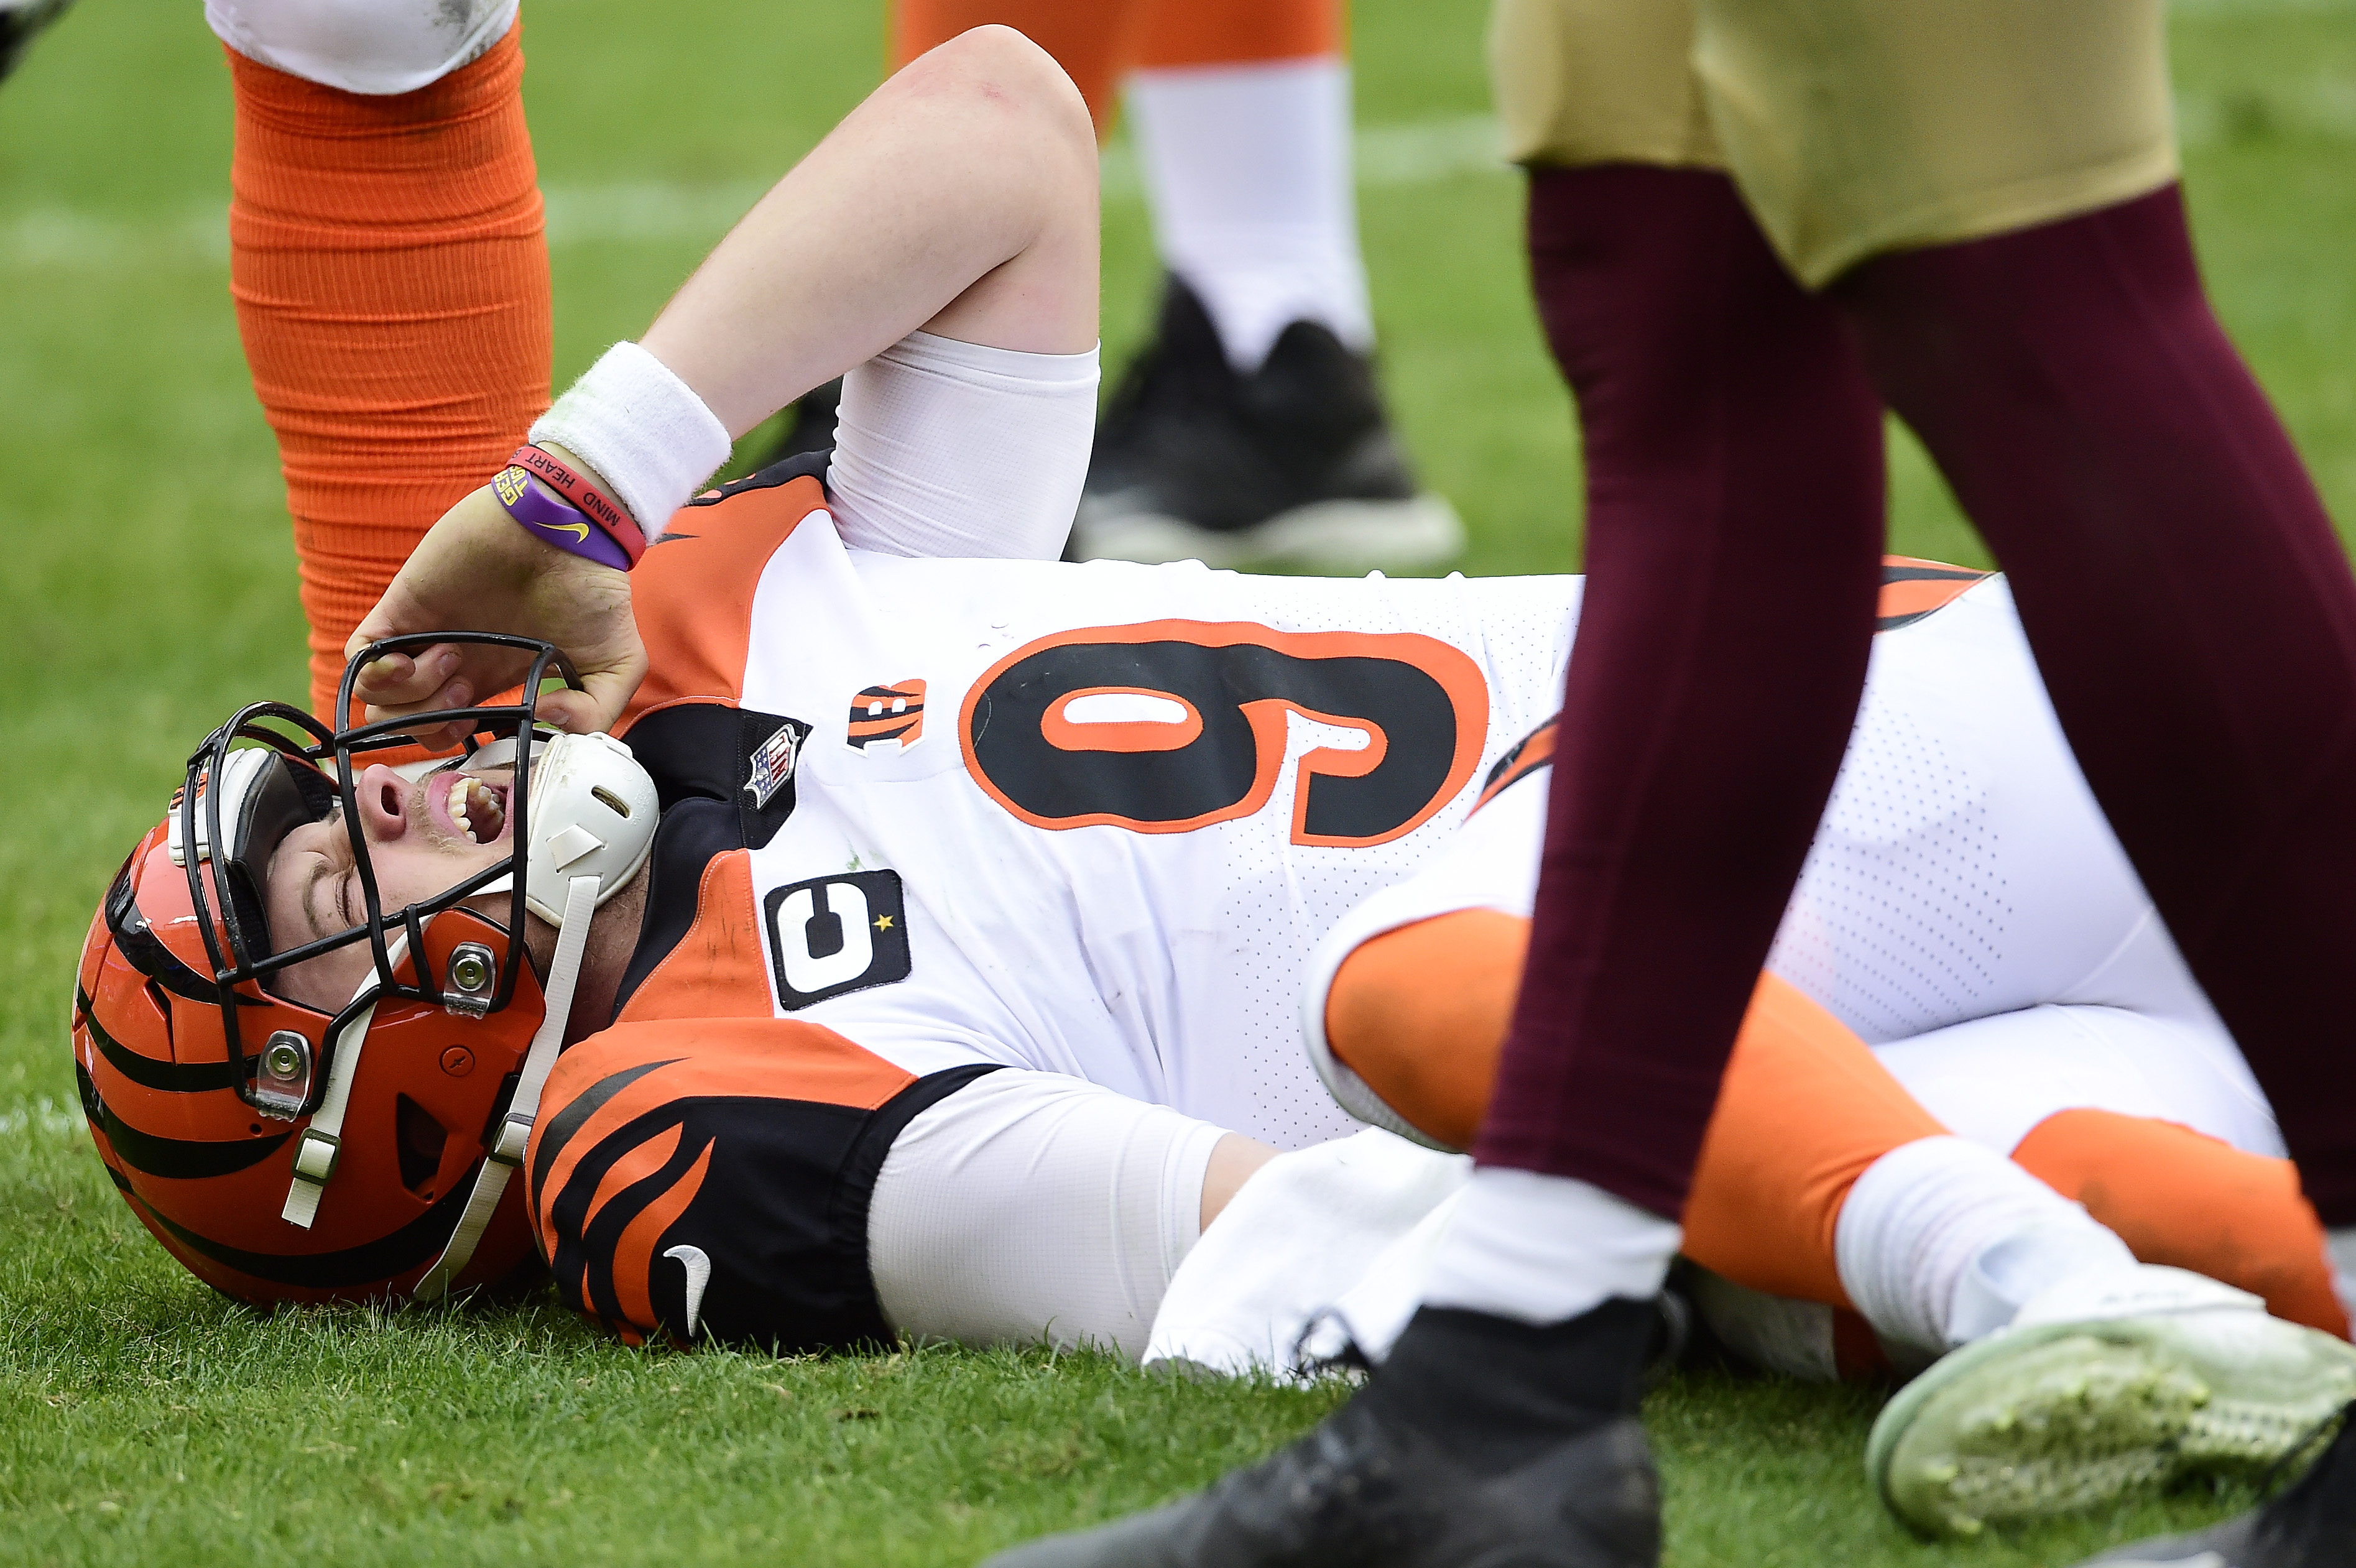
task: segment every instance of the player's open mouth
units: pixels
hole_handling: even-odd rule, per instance
[[[445,784],[438,778],[426,781],[431,799],[451,831],[469,842],[487,845],[501,838],[508,825],[508,785],[471,775],[457,774]]]

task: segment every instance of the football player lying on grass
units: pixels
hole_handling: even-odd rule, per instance
[[[398,707],[335,734],[292,708],[259,704],[216,731],[102,901],[78,972],[73,1047],[95,1141],[134,1212],[200,1278],[249,1301],[433,1296],[508,1275],[537,1248],[566,1300],[624,1332],[802,1349],[918,1337],[1089,1344],[1217,1368],[1290,1364],[1343,1334],[1381,1357],[1462,1165],[1365,1125],[1460,1147],[1479,1116],[1516,979],[1578,579],[1333,581],[1055,560],[1086,464],[1094,378],[1095,151],[1085,111],[1045,56],[994,28],[949,44],[886,84],[759,205],[636,345],[619,346],[536,427],[537,447],[445,517],[364,631],[346,686]],[[2343,1317],[2262,1099],[2177,957],[2062,747],[2000,579],[1901,562],[1849,763],[1744,1034],[1686,1222],[1705,1307],[1728,1339],[1770,1364],[1819,1375],[1888,1359],[1937,1365],[1890,1407],[1871,1449],[1885,1496],[1926,1530],[2039,1514],[2179,1472],[2265,1464],[2356,1388]],[[848,366],[841,443],[825,477],[788,465],[688,501],[736,432]],[[443,764],[387,764],[409,731],[476,744]]]

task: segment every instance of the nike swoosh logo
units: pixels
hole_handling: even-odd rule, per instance
[[[584,543],[590,530],[586,523],[566,525],[545,523],[535,523],[534,526],[553,532],[570,532],[575,536],[577,541]]]
[[[662,1256],[680,1260],[685,1272],[686,1339],[692,1340],[698,1332],[701,1305],[711,1274],[711,1264],[707,1253],[701,1248],[689,1244],[680,1244],[666,1250]]]

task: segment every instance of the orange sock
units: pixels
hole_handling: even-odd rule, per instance
[[[2290,1162],[2251,1155],[2176,1124],[2083,1108],[2058,1113],[2033,1128],[2012,1154],[2016,1162],[2084,1208],[2126,1242],[2139,1260],[2190,1269],[2263,1296],[2275,1315],[2346,1338],[2350,1328],[2324,1263],[2324,1232]]]
[[[1303,58],[1339,53],[1343,36],[1341,0],[898,0],[892,8],[890,43],[893,69],[970,27],[995,23],[1018,28],[1055,57],[1084,92],[1101,138],[1111,127],[1122,79],[1135,67],[1180,67]]]
[[[1881,1156],[1908,1143],[1947,1132],[1887,1071],[1858,1037],[1824,1008],[1783,980],[1764,975],[1745,1016],[1702,1149],[1685,1218],[1685,1253],[1698,1264],[1755,1290],[1842,1307],[1850,1305],[1837,1275],[1834,1235],[1840,1211],[1855,1181]]]
[[[551,294],[541,206],[520,96],[519,27],[480,59],[424,90],[389,97],[361,96],[317,85],[230,53],[236,103],[230,282],[254,388],[279,441],[308,621],[313,710],[327,718],[342,669],[344,643],[425,530],[452,504],[493,474],[551,400]]]

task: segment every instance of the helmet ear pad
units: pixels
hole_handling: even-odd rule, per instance
[[[408,1295],[449,1241],[545,1007],[539,977],[520,951],[510,1005],[478,1018],[398,997],[380,1001],[363,1040],[348,1035],[327,1051],[329,1019],[241,986],[240,1037],[250,1061],[276,1029],[302,1034],[327,1071],[335,1052],[359,1046],[337,1167],[307,1231],[281,1218],[292,1179],[293,1146],[309,1121],[276,1121],[248,1105],[234,1087],[219,1005],[166,989],[126,956],[102,909],[84,944],[72,1042],[94,1141],[124,1200],[167,1251],[209,1285],[249,1303],[373,1299]],[[184,874],[167,862],[160,827],[134,856],[141,912],[159,937],[181,937],[173,923],[192,924]],[[475,943],[504,965],[511,942],[503,925],[461,906],[425,922],[423,957],[434,980],[445,979],[455,949]],[[502,1278],[531,1252],[519,1183],[511,1183],[458,1285]],[[418,955],[403,955],[396,977],[418,983]]]

